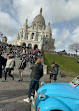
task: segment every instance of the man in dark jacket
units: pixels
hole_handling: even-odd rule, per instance
[[[1,56],[2,54],[1,50],[0,52],[0,78],[2,78],[2,66],[5,66],[6,64],[7,59]]]
[[[35,65],[36,66],[32,67],[31,79],[32,77],[30,84],[28,95],[28,98],[27,99],[23,99],[24,101],[29,103],[30,102],[31,94],[32,93],[34,97],[35,91],[37,91],[39,87],[39,81],[40,79],[43,75],[43,65],[42,65],[40,60],[37,60]],[[33,93],[32,91],[33,89]]]
[[[50,73],[50,82],[51,84],[53,79],[54,81],[54,83],[57,79],[57,77],[59,69],[58,70],[59,66],[56,64],[54,63],[56,62],[52,62],[51,67],[52,65],[52,70],[48,73]]]

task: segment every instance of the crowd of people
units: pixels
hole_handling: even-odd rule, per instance
[[[42,57],[42,53],[38,48],[37,46],[35,49],[34,49],[27,47],[16,46],[8,45],[4,45],[2,46],[1,44],[0,49],[0,78],[2,78],[2,69],[4,72],[4,81],[8,80],[7,79],[7,75],[9,75],[12,79],[13,81],[14,79],[14,75],[10,73],[12,73],[13,70],[14,72],[14,67],[16,66],[16,62],[15,58],[21,58],[18,60],[20,60],[18,68],[19,74],[19,78],[18,82],[22,82],[23,80],[23,72],[27,65],[28,62],[29,64],[29,69],[30,67],[32,71],[31,76],[31,80],[29,88],[28,97],[29,98],[24,99],[24,101],[29,103],[31,99],[31,95],[33,98],[35,94],[35,91],[37,91],[39,87],[39,81],[40,79],[43,75],[43,66],[40,59]],[[54,81],[54,83],[57,79],[57,78],[59,67],[56,63],[55,65],[55,62],[52,62],[51,65],[52,69],[53,70],[49,71],[50,77],[50,83],[51,83],[53,79]],[[4,57],[3,58],[2,53],[3,55],[6,54],[6,57]]]
[[[28,47],[16,46],[8,45],[4,44],[6,45],[1,45],[0,48],[0,70],[1,68],[0,73],[0,78],[2,78],[2,70],[3,70],[5,77],[5,82],[7,78],[7,73],[11,78],[12,76],[13,81],[14,79],[14,77],[11,73],[14,69],[16,63],[15,58],[20,58],[20,60],[18,61],[20,61],[18,69],[19,71],[19,78],[18,82],[23,81],[23,72],[28,62],[29,68],[33,66],[35,64],[36,60],[41,58],[42,56],[42,51],[39,50],[37,46],[35,49],[30,48],[32,47]],[[3,57],[4,55],[6,57]],[[1,56],[2,54],[3,56]]]

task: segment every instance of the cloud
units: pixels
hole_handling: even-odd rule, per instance
[[[79,43],[79,26],[75,28],[72,35],[72,42],[75,43]]]
[[[55,39],[56,36],[56,32],[57,34],[58,30],[59,29],[55,28],[53,29],[52,30],[52,35]]]
[[[72,33],[70,32],[71,31],[65,28],[63,28],[62,31],[60,29],[53,29],[52,32],[54,30],[55,32],[54,33],[56,34],[53,34],[55,38],[55,45],[56,51],[59,51],[62,50],[60,51],[64,50],[68,51],[68,47],[72,42],[72,38],[73,30]]]
[[[19,30],[19,25],[8,13],[2,12],[0,10],[0,31],[5,35],[12,36],[16,34]]]
[[[79,20],[79,0],[47,0],[7,0],[0,0],[0,31],[4,33],[8,37],[8,41],[10,44],[12,40],[16,38],[17,33],[21,27],[25,22],[26,18],[28,18],[28,22],[29,26],[30,26],[35,16],[39,14],[39,11],[42,6],[43,10],[43,15],[45,19],[47,25],[50,20],[51,25],[52,24],[65,22],[68,22],[74,19],[75,21],[75,19]],[[76,24],[76,28],[71,31],[72,30],[68,28],[64,25],[62,29],[60,28],[62,27],[53,27],[52,32],[53,38],[55,39],[55,43],[56,49],[60,50],[67,49],[68,45],[73,42],[78,42],[79,33],[79,29],[78,24]],[[73,22],[71,26],[73,27]]]
[[[18,13],[18,18],[21,24],[23,24],[24,23],[26,18],[28,18],[28,21],[31,26],[31,24],[34,18],[38,13],[39,15],[39,11],[41,7],[42,0],[14,0],[14,7],[15,7]],[[16,7],[17,7],[18,8],[16,8]]]
[[[52,22],[50,23],[55,23],[65,21],[69,21],[70,20],[78,17],[79,19],[79,15],[78,11],[79,13],[79,8],[78,3],[79,5],[79,0],[68,0],[70,1],[62,0],[52,0],[50,3],[49,0],[46,0],[44,8],[45,9],[45,13],[44,13],[47,20],[48,21],[49,20]],[[48,17],[46,17],[47,14]]]
[[[11,42],[15,39],[14,36],[8,36],[8,40],[6,41],[9,43],[13,43]],[[16,37],[16,36],[15,35],[15,37]]]
[[[68,51],[68,49],[69,45],[75,43],[79,43],[79,26],[77,26],[72,32],[69,30],[65,28],[64,27],[62,31],[59,30],[61,29],[55,29],[57,28],[53,29],[52,30],[52,34],[55,38],[55,44],[56,50],[64,50]]]
[[[61,30],[57,29],[58,30],[56,34],[55,35],[55,46],[58,48],[65,48],[65,47],[68,43],[68,41],[70,34],[69,30],[65,29],[63,29],[61,33],[59,33],[60,31]]]
[[[68,21],[75,18],[79,18],[79,8],[78,3],[79,5],[79,0],[67,0],[69,1],[65,0],[52,0],[50,3],[50,0],[28,0],[30,1],[26,0],[14,0],[14,5],[18,13],[18,18],[22,24],[25,20],[27,16],[29,20],[30,25],[34,17],[38,14],[39,14],[39,10],[42,6],[43,8],[43,16],[44,16],[46,20],[46,25],[47,23],[47,22],[51,21],[51,23],[61,22],[64,21]]]

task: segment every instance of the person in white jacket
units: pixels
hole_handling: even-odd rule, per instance
[[[11,73],[12,67],[13,69],[14,62],[10,55],[9,54],[7,61],[5,69],[5,80],[6,82],[7,74],[11,77],[12,77],[13,81],[14,79],[14,77]]]

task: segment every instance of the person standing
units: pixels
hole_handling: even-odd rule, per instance
[[[14,77],[11,73],[12,67],[13,69],[14,62],[10,54],[8,57],[8,58],[5,69],[5,80],[6,82],[7,74],[11,77],[12,77],[13,81],[14,79]]]
[[[1,50],[0,52],[0,78],[2,78],[2,66],[4,66],[5,67],[7,59],[1,56],[2,54]]]
[[[31,98],[31,93],[34,98],[35,91],[37,91],[39,87],[39,81],[40,79],[43,75],[43,65],[42,65],[40,60],[37,60],[35,66],[34,66],[30,69],[32,69],[31,78],[31,80],[29,88],[28,97],[29,98],[25,99],[22,100],[29,103]],[[33,89],[33,93],[32,91]]]
[[[22,59],[19,64],[19,78],[18,82],[23,81],[23,72],[26,66],[26,60],[24,56],[23,55]]]
[[[51,65],[52,69],[53,70],[49,71],[50,75],[50,82],[51,84],[54,79],[54,82],[56,82],[59,69],[59,65],[55,64],[55,62],[52,62]]]
[[[14,73],[15,61],[14,55],[13,57],[12,55],[13,63],[13,68],[12,66],[11,70],[12,75]]]

